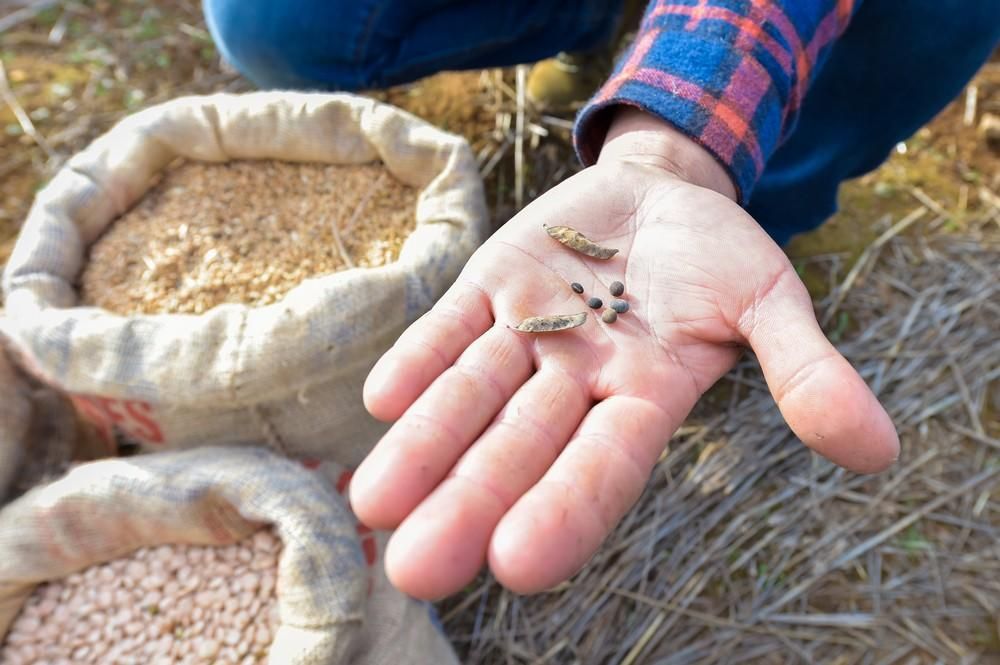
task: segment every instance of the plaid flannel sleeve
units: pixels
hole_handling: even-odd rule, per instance
[[[793,128],[809,84],[837,38],[841,35],[862,0],[654,0],[648,7],[635,41],[619,62],[613,74],[581,112],[576,121],[575,140],[578,156],[587,166],[595,162],[616,105],[636,106],[671,123],[711,152],[729,172],[737,188],[741,204],[745,204],[770,155]]]

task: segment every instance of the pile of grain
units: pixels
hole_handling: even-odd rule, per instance
[[[127,557],[92,567],[36,589],[12,625],[0,654],[0,662],[8,665],[25,665],[36,662],[85,664],[130,663],[228,663],[246,665],[264,662],[277,627],[276,576],[281,544],[272,531],[264,529],[241,543],[223,547],[166,545],[139,550]]]
[[[305,279],[357,266],[372,267],[394,262],[406,237],[414,228],[418,190],[396,180],[382,164],[351,166],[263,161],[219,163],[186,162],[170,169],[134,208],[114,222],[92,247],[80,280],[81,301],[121,314],[200,313],[222,303],[265,305],[276,301]]]

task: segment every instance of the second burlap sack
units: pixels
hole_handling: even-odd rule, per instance
[[[226,545],[240,541],[267,524],[272,527],[284,546],[277,564],[277,601],[281,621],[269,649],[268,662],[277,665],[455,665],[457,661],[444,635],[433,625],[428,604],[409,598],[391,586],[383,570],[386,534],[373,532],[359,525],[343,495],[350,474],[343,468],[329,461],[312,470],[261,448],[206,447],[196,450],[167,452],[83,464],[56,481],[38,486],[0,510],[0,644],[36,585],[68,576],[94,565],[125,557],[140,548],[165,544]],[[61,620],[68,631],[74,622],[90,623],[92,608],[79,616],[66,607]],[[45,643],[33,643],[36,652],[44,651]],[[119,607],[106,610],[136,610],[141,608]]]

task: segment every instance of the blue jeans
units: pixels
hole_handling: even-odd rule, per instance
[[[562,51],[588,50],[603,44],[614,32],[624,1],[483,0],[203,0],[211,33],[223,55],[258,87],[354,90],[400,84],[446,69],[468,69],[501,66],[538,60]],[[817,227],[835,212],[839,183],[874,169],[885,160],[893,146],[927,122],[953,98],[1000,42],[1000,0],[866,0],[813,83],[793,132],[769,160],[747,208],[776,241],[783,244],[795,234]]]
[[[578,0],[570,3],[556,0],[340,0],[203,0],[208,26],[221,52],[240,72],[261,88],[282,88],[354,90],[385,87],[408,82],[442,70],[475,69],[511,65],[543,59],[563,50],[587,50],[609,40],[624,0]]]

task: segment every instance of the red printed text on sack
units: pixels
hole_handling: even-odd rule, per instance
[[[81,415],[93,424],[103,438],[110,443],[115,443],[115,430],[127,438],[139,443],[158,444],[164,443],[163,432],[155,416],[152,405],[147,402],[138,400],[121,400],[97,396],[72,395],[71,399]]]

